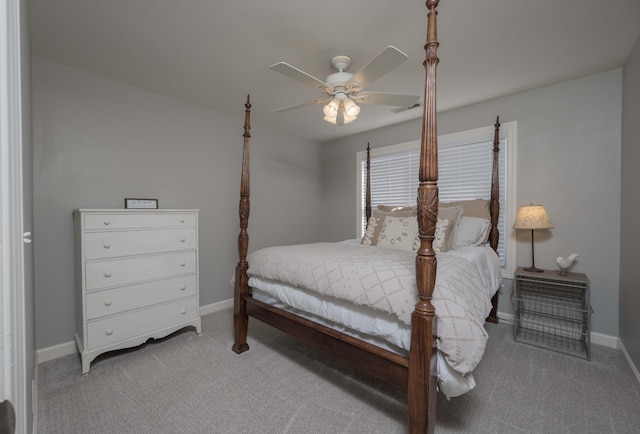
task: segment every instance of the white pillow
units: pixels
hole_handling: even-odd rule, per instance
[[[459,221],[455,237],[454,248],[469,246],[477,246],[486,243],[490,226],[490,221],[486,219],[482,218],[467,216],[463,215]]]
[[[400,250],[411,251],[418,233],[418,226],[416,216],[404,217],[385,216],[384,221],[378,239],[377,246],[385,248]]]

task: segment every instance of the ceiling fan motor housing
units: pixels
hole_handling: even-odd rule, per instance
[[[338,56],[334,56],[331,60],[331,65],[337,70],[341,72],[348,68],[351,64],[352,61],[350,57],[346,55],[336,55]]]
[[[331,60],[331,66],[339,71],[331,74],[326,78],[325,82],[329,85],[335,89],[335,91],[346,90],[344,87],[347,82],[353,77],[353,74],[343,71],[351,65],[351,58],[346,55],[336,55]]]

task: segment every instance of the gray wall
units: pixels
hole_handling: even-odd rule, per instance
[[[200,208],[200,306],[230,299],[233,293],[229,282],[237,261],[238,208],[245,95],[238,95],[237,118],[88,73],[33,56],[33,123],[34,169],[36,346],[42,348],[72,341],[74,334],[75,303],[72,210],[76,208],[123,208],[124,197],[158,198],[161,208]],[[267,245],[319,241],[321,236],[315,228],[319,226],[320,169],[319,144],[289,137],[263,127],[253,118],[252,127],[252,203],[249,230],[251,250]]]
[[[122,208],[123,197],[158,197],[162,208],[201,208],[201,306],[231,298],[230,278],[236,262],[237,210],[244,96],[239,96],[236,118],[35,57],[33,61],[33,116],[36,289],[36,347],[41,348],[72,341],[74,330],[73,241],[71,211],[75,208]],[[592,283],[593,331],[618,336],[620,232],[620,179],[622,70],[615,70],[443,113],[439,117],[440,135],[493,124],[497,114],[503,122],[518,121],[518,156],[517,205],[535,202],[544,204],[555,226],[547,239],[536,237],[536,265],[556,270],[554,257],[576,252],[581,255],[572,271],[587,273]],[[250,227],[250,249],[266,245],[352,238],[356,232],[356,153],[371,142],[372,148],[419,139],[421,125],[417,120],[318,146],[262,127],[254,118],[252,131],[252,203]],[[518,233],[517,264],[530,264],[530,238]],[[499,310],[512,313],[509,299],[511,284],[507,281]]]
[[[592,331],[618,337],[618,297],[620,242],[620,180],[622,69],[611,71],[445,112],[439,115],[439,135],[491,125],[499,114],[501,122],[517,121],[518,133],[516,203],[515,207],[531,202],[543,204],[555,227],[547,234],[536,234],[536,266],[557,271],[554,258],[575,252],[581,255],[571,271],[586,273],[591,281],[591,300],[593,308]],[[324,221],[328,222],[326,237],[332,239],[354,237],[356,225],[356,187],[356,152],[364,149],[369,141],[373,148],[420,139],[420,120],[402,124],[323,144]],[[527,266],[531,263],[531,234],[517,233],[516,264]],[[498,310],[513,313],[510,303],[511,282],[506,280]],[[516,232],[512,230],[504,236],[514,237]]]
[[[638,185],[640,185],[640,173],[638,169],[640,162],[640,90],[640,37],[636,43],[624,67],[623,74],[622,158],[622,172],[621,181],[622,185],[620,275],[620,314],[619,319],[620,337],[636,367],[640,367],[640,316],[637,311],[640,306],[640,273],[636,270],[637,264],[636,252],[640,243],[640,229],[637,217],[640,213],[640,194],[638,194]]]

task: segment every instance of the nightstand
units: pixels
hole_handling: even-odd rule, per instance
[[[514,276],[515,280],[514,291],[516,306],[514,322],[514,340],[584,358],[591,360],[590,340],[590,283],[586,275],[581,273],[568,273],[565,277],[557,271],[546,270],[541,273],[526,271],[522,268],[518,268]]]

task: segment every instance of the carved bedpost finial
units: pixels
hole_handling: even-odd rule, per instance
[[[499,116],[497,116],[494,128],[493,157],[493,163],[491,187],[490,212],[490,217],[491,225],[489,235],[489,242],[491,247],[497,252],[499,239],[498,224],[500,210],[499,199],[499,173],[500,131],[500,125]]]
[[[371,185],[370,154],[370,145],[368,141],[367,145],[366,168],[366,184],[365,205],[366,227],[367,229],[369,224],[369,220],[372,214],[371,201]]]
[[[243,136],[246,138],[250,137],[250,112],[251,110],[250,95],[247,95],[247,100],[245,104],[245,117],[244,132]]]

